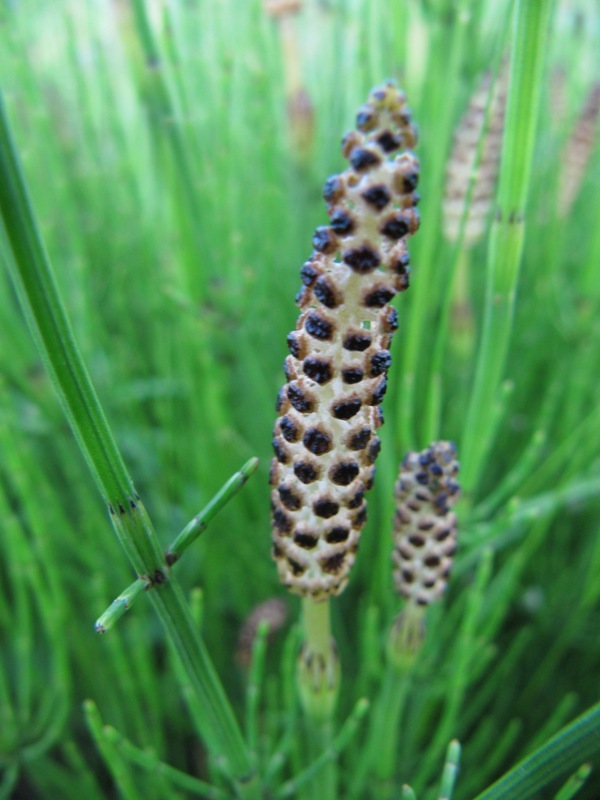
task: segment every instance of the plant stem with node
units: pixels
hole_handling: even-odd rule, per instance
[[[340,676],[339,661],[335,642],[331,635],[329,599],[318,601],[306,595],[302,600],[302,618],[303,640],[297,668],[299,694],[306,718],[307,734],[311,750],[311,757],[315,758],[331,745],[332,733],[332,720],[339,690]],[[324,800],[335,800],[337,778],[335,761],[330,761],[316,776],[309,789],[311,796],[318,796]]]

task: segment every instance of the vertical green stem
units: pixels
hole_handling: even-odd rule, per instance
[[[446,757],[446,761],[443,772],[442,781],[440,789],[439,800],[451,800],[453,793],[458,773],[461,751],[460,743],[456,740],[452,740],[449,744]]]
[[[417,414],[419,369],[425,333],[431,322],[431,288],[439,277],[434,277],[439,267],[437,255],[439,238],[433,235],[424,238],[418,264],[418,279],[413,280],[410,319],[404,335],[402,388],[399,395],[400,401],[398,405],[399,425],[404,449],[415,449],[419,440],[420,429]],[[433,48],[435,52],[444,52],[445,74],[454,76],[458,74],[460,62],[464,52],[468,28],[467,24],[468,16],[455,8],[453,14],[453,28],[448,51],[447,30],[443,25],[438,28]],[[436,119],[439,132],[450,130],[453,111],[452,96],[456,89],[457,82],[432,81],[426,90],[431,99],[431,107],[436,109]],[[440,141],[433,150],[428,165],[429,184],[428,191],[432,197],[443,196],[445,148]],[[427,220],[429,225],[439,223],[433,207]]]
[[[304,597],[302,600],[302,625],[305,644],[312,652],[322,654],[324,658],[328,657],[331,647],[330,601],[328,599],[320,602],[316,602],[310,597]]]
[[[386,666],[380,691],[370,718],[368,737],[362,753],[359,765],[354,775],[350,798],[354,800],[364,796],[365,785],[374,772],[377,782],[377,796],[383,800],[389,797],[393,791],[393,781],[398,758],[398,744],[400,732],[400,723],[408,696],[411,683],[409,673],[388,661]]]
[[[12,140],[3,100],[0,95],[0,205],[6,236],[14,258],[7,257],[7,265],[41,356],[71,427],[96,482],[111,512],[116,532],[137,573],[151,575],[161,564],[162,556],[158,541],[149,531],[149,521],[109,429],[98,399],[76,345],[38,229],[17,158],[15,145]]]
[[[330,615],[330,600],[317,602],[310,597],[304,597],[302,601],[302,623],[304,638],[298,666],[298,680],[300,695],[306,718],[311,757],[316,758],[326,749],[330,747],[332,739],[332,720],[339,687],[339,664],[335,644],[331,636]],[[337,796],[337,772],[334,760],[327,763],[316,777],[311,787],[312,796],[317,796],[323,800],[334,800]]]
[[[516,294],[524,241],[527,204],[536,135],[538,111],[543,83],[542,76],[552,0],[519,0],[516,11],[506,123],[496,217],[492,226],[487,258],[487,283],[482,338],[477,358],[474,382],[462,446],[463,484],[467,491],[473,492],[494,436],[493,416],[498,389],[504,370],[512,326]]]
[[[182,183],[185,194],[186,203],[194,218],[198,219],[199,205],[196,190],[193,180],[194,170],[188,146],[183,136],[180,125],[176,123],[176,109],[165,74],[165,66],[162,60],[160,50],[151,26],[146,3],[141,0],[132,0],[132,7],[137,35],[142,49],[145,63],[143,91],[155,125],[163,131],[168,140],[178,171],[178,176]]]
[[[84,703],[84,710],[89,729],[119,790],[120,796],[125,800],[140,800],[140,796],[131,775],[117,749],[105,736],[101,719],[96,706],[93,701],[89,700]]]

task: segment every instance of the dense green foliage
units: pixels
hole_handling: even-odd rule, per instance
[[[412,288],[395,301],[399,314],[375,487],[369,497],[369,518],[349,587],[333,605],[333,630],[340,652],[343,681],[334,734],[340,798],[399,798],[407,782],[420,798],[448,797],[458,747],[450,746],[442,791],[439,787],[449,742],[458,738],[462,751],[454,798],[472,798],[598,700],[600,580],[599,496],[600,328],[600,149],[596,143],[571,209],[560,210],[568,143],[597,74],[600,17],[590,4],[531,2],[308,0],[291,27],[300,54],[299,75],[313,108],[302,142],[290,132],[284,74],[294,50],[281,48],[281,27],[256,1],[123,2],[0,0],[0,84],[38,224],[75,337],[121,454],[164,548],[246,459],[258,455],[262,466],[175,568],[211,658],[272,796],[315,797],[321,771],[303,772],[315,756],[301,725],[294,678],[299,601],[286,596],[290,619],[269,643],[259,637],[251,669],[239,659],[238,632],[254,605],[283,592],[270,557],[268,470],[275,397],[281,382],[286,336],[298,315],[293,303],[314,227],[327,221],[320,189],[326,177],[343,167],[338,143],[372,86],[392,76],[405,88],[420,132],[422,230],[411,242]],[[20,258],[7,214],[0,238],[3,286],[0,295],[0,798],[174,798],[231,796],[228,778],[204,745],[203,710],[146,596],[103,638],[94,633],[94,621],[134,577],[45,372],[9,277]],[[428,613],[425,647],[401,682],[386,664],[384,643],[402,602],[393,594],[390,557],[393,484],[401,456],[439,437],[456,441],[464,475],[457,563],[447,597]],[[446,166],[455,127],[484,71],[498,72],[505,55],[513,61],[496,215],[482,241],[469,251],[443,239],[441,220]],[[563,737],[574,754],[544,797],[552,797],[578,765],[577,735]],[[599,780],[593,771],[577,797],[598,797]],[[595,735],[597,710],[576,730]],[[455,314],[459,291],[468,308],[467,322]],[[581,762],[593,754],[586,739]],[[452,277],[461,269],[468,288]]]

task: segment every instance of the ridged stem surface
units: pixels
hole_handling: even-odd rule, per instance
[[[551,6],[550,0],[535,2],[521,0],[516,8],[514,46],[511,66],[505,130],[496,216],[492,225],[487,260],[486,294],[482,338],[477,358],[473,388],[461,450],[463,465],[463,484],[466,492],[472,491],[477,484],[495,433],[495,414],[499,387],[505,368],[506,356],[511,334],[517,286],[525,236],[527,203],[536,137],[538,111],[543,85],[543,68]]]
[[[227,760],[241,797],[255,797],[256,785],[245,783],[253,768],[246,745],[207,652],[196,630],[179,588],[165,567],[159,543],[148,516],[128,474],[76,345],[67,316],[62,304],[26,189],[4,107],[3,99],[0,95],[0,205],[6,236],[13,252],[7,265],[38,348],[75,436],[95,480],[108,506],[117,535],[138,575],[160,576],[161,586],[148,593],[182,662],[199,701],[205,710],[204,732],[209,749]]]

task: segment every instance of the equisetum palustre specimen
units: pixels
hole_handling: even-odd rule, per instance
[[[470,99],[468,107],[455,130],[452,151],[447,164],[445,192],[442,207],[443,233],[447,240],[453,243],[458,241],[461,230],[462,217],[469,199],[463,234],[463,245],[469,249],[478,243],[484,235],[492,205],[499,171],[507,95],[507,77],[505,69],[501,71],[492,85],[492,76],[488,72],[482,77],[476,90]],[[468,192],[472,181],[471,197]]]
[[[456,549],[457,519],[452,509],[459,498],[460,488],[457,479],[459,469],[455,444],[445,441],[435,442],[420,452],[408,452],[401,464],[395,488],[396,508],[393,527],[394,546],[392,556],[394,567],[394,582],[397,593],[405,599],[405,605],[393,623],[388,639],[388,656],[393,664],[401,670],[410,664],[423,644],[425,637],[425,617],[428,606],[442,598],[448,583]]]
[[[460,486],[456,480],[459,468],[455,447],[451,442],[435,442],[423,451],[408,453],[402,462],[395,490],[396,510],[394,524],[394,549],[393,554],[395,587],[399,594],[409,602],[424,607],[441,598],[446,588],[456,547],[457,518],[451,509],[458,499]]]
[[[271,471],[274,556],[281,581],[294,593],[319,601],[340,593],[346,585],[366,518],[365,493],[371,488],[380,441],[375,432],[384,421],[380,405],[385,392],[392,336],[397,327],[397,311],[388,304],[397,293],[408,289],[409,261],[407,238],[418,230],[417,193],[419,162],[408,149],[394,157],[397,150],[414,147],[417,139],[403,92],[390,82],[374,90],[357,115],[357,129],[344,137],[341,149],[350,167],[325,182],[324,195],[331,224],[317,228],[313,238],[314,252],[301,269],[302,288],[296,299],[301,312],[294,331],[287,336],[290,353],[285,362],[286,383],[279,392],[273,444],[275,453]]]

